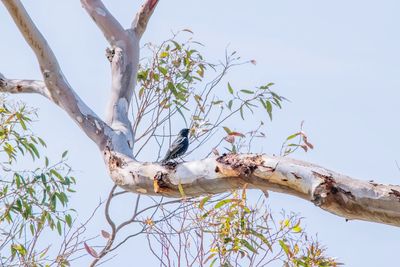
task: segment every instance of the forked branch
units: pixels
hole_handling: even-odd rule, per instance
[[[107,136],[110,133],[109,128],[79,97],[73,90],[64,76],[56,58],[53,52],[44,37],[37,28],[19,0],[2,0],[3,3],[9,12],[15,23],[28,44],[32,49],[36,56],[44,79],[44,83],[40,82],[24,80],[8,80],[3,77],[0,91],[12,93],[29,92],[33,92],[41,94],[52,100],[56,104],[66,111],[69,115],[100,148],[104,147],[106,142]]]
[[[157,4],[158,4],[159,0],[146,0],[145,4],[143,4],[141,8],[137,14],[133,22],[132,23],[132,29],[135,31],[138,38],[142,38],[141,37],[145,31],[149,20],[151,16],[154,11]]]
[[[122,133],[126,136],[129,148],[133,150],[134,140],[134,135],[128,113],[133,93],[136,83],[136,78],[138,70],[139,56],[139,41],[144,31],[151,14],[153,11],[157,2],[153,0],[146,2],[138,13],[136,17],[141,23],[134,28],[125,30],[112,15],[100,0],[81,0],[82,5],[103,33],[111,46],[108,58],[111,63],[112,79],[111,94],[107,117],[107,122],[113,129]]]

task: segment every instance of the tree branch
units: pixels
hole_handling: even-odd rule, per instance
[[[159,0],[146,0],[146,1],[142,6],[138,13],[137,13],[135,18],[133,22],[132,23],[132,28],[135,32],[139,39],[141,38],[146,29],[147,25],[148,22],[151,16],[154,11],[157,4],[158,4]]]
[[[124,134],[127,140],[129,148],[133,150],[134,140],[134,134],[128,113],[133,93],[135,87],[139,61],[139,41],[144,32],[149,19],[154,10],[158,0],[147,0],[137,14],[131,29],[124,30],[117,20],[116,20],[104,5],[101,0],[81,0],[82,5],[103,33],[110,44],[111,48],[108,52],[108,58],[111,63],[112,79],[112,86],[107,117],[107,123],[115,130]]]
[[[105,37],[110,44],[115,45],[118,40],[123,40],[126,36],[125,30],[104,5],[101,0],[81,0],[82,5],[101,31],[102,31]]]
[[[400,186],[392,185],[385,185],[354,179],[334,172],[316,165],[283,157],[271,157],[264,155],[246,155],[230,154],[215,158],[209,158],[201,160],[176,164],[170,163],[164,166],[158,164],[140,163],[121,155],[109,154],[106,157],[111,176],[115,183],[129,191],[152,195],[162,195],[170,197],[181,197],[182,188],[186,197],[197,196],[205,194],[216,194],[235,189],[241,189],[246,183],[248,188],[273,191],[293,195],[313,203],[320,208],[347,219],[355,219],[400,226]]]
[[[3,92],[8,92],[13,94],[22,93],[36,93],[46,97],[47,98],[51,100],[51,95],[43,81],[33,80],[25,80],[9,79],[5,78],[0,72],[0,91]]]
[[[37,28],[32,20],[19,0],[1,0],[4,4],[27,43],[31,47],[37,58],[44,80],[44,84],[23,80],[11,80],[3,79],[3,85],[0,89],[4,92],[16,93],[23,92],[33,92],[40,93],[50,99],[59,106],[65,110],[68,114],[84,131],[101,149],[104,149],[106,142],[113,134],[105,123],[85,104],[73,90],[64,76],[53,52],[49,46],[46,40]],[[19,87],[23,90],[18,91]]]
[[[133,150],[134,136],[131,123],[128,116],[129,107],[131,102],[133,91],[135,87],[139,60],[139,42],[140,38],[136,35],[135,31],[130,30],[124,30],[115,18],[111,14],[104,5],[101,0],[81,0],[82,5],[95,22],[111,45],[111,49],[108,53],[108,58],[111,62],[112,80],[112,88],[107,117],[107,122],[113,129],[122,133],[126,136],[129,148]]]

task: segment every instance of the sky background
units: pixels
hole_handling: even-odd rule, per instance
[[[215,61],[223,57],[225,47],[235,50],[245,59],[256,59],[257,66],[248,65],[230,73],[228,78],[235,87],[248,87],[274,82],[274,89],[292,101],[274,114],[274,120],[267,128],[267,138],[258,144],[268,154],[277,154],[283,139],[298,129],[301,121],[305,119],[305,129],[316,148],[309,153],[296,153],[293,157],[312,162],[353,177],[385,183],[399,184],[400,172],[395,162],[400,161],[398,140],[400,129],[398,121],[400,92],[400,36],[398,32],[400,2],[386,0],[378,1],[358,0],[316,1],[312,0],[294,1],[243,1],[211,0],[195,1],[161,0],[143,37],[142,44],[146,42],[158,43],[171,36],[170,32],[189,27],[195,34],[195,38],[206,45],[204,52],[209,59]],[[55,52],[67,78],[78,93],[98,114],[103,115],[109,94],[110,76],[109,64],[103,54],[107,44],[102,35],[77,1],[34,0],[24,2],[33,19]],[[320,241],[327,246],[329,255],[337,257],[348,266],[389,266],[398,261],[398,250],[400,246],[400,231],[395,227],[359,221],[348,222],[315,207],[310,203],[285,195],[271,193],[269,200],[274,213],[282,209],[302,213],[308,233],[317,233]],[[47,152],[50,158],[59,158],[64,150],[69,149],[69,163],[76,170],[75,175],[78,180],[77,192],[73,197],[71,204],[83,218],[87,217],[101,198],[105,198],[112,184],[97,148],[60,109],[40,96],[26,95],[13,97],[26,101],[29,105],[40,108],[40,120],[34,125],[34,131],[46,140],[49,148]],[[0,71],[8,78],[42,79],[32,52],[20,35],[4,7],[0,4]],[[154,266],[156,262],[143,247],[143,240],[137,239],[126,244],[118,257],[102,266],[133,266],[132,260],[138,265]],[[104,2],[124,26],[128,26],[141,3],[137,1],[109,0]],[[106,226],[100,215],[90,230],[97,233]],[[129,205],[115,207],[117,213],[123,215]],[[237,130],[247,126],[239,124]]]

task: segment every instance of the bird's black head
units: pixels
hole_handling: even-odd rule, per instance
[[[182,129],[179,133],[179,136],[186,137],[188,136],[190,130],[187,128]]]

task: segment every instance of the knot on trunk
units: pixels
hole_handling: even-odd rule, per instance
[[[354,199],[354,195],[349,191],[345,190],[339,186],[337,184],[334,178],[330,175],[321,174],[313,171],[313,174],[319,178],[323,179],[323,182],[318,185],[314,191],[314,194],[312,202],[317,206],[329,205],[331,203],[338,203],[338,204],[347,202],[348,198]]]
[[[109,48],[107,47],[105,51],[106,53],[105,52],[106,57],[110,63],[111,63],[115,54],[115,49],[113,48]]]
[[[169,174],[165,172],[160,171],[159,170],[153,178],[153,180],[154,192],[157,193],[165,192],[167,189],[171,188],[172,185],[169,178]]]

